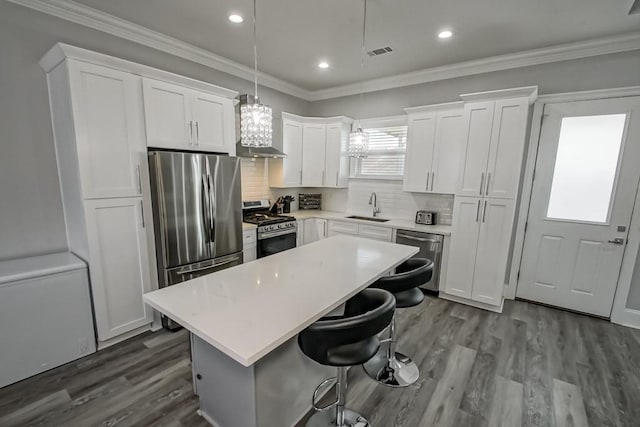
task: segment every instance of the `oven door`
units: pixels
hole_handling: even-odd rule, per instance
[[[279,231],[260,233],[258,237],[257,246],[257,258],[261,258],[296,247],[297,236],[296,229],[293,230]]]

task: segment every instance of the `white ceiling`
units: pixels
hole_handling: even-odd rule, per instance
[[[367,50],[391,45],[395,52],[377,57],[367,57],[364,72],[360,67],[362,0],[258,0],[258,49],[260,70],[307,90],[319,90],[366,80],[390,76],[466,61],[578,41],[640,31],[640,15],[627,15],[634,0],[368,0],[367,35]],[[76,0],[83,4],[189,43],[247,66],[253,66],[251,0]],[[446,27],[454,30],[454,37],[446,41],[437,40],[437,33]],[[238,12],[246,19],[243,24],[231,24],[226,17],[232,12]],[[330,69],[322,70],[316,66],[321,59],[331,63]]]

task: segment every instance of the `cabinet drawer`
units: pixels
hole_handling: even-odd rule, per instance
[[[329,221],[328,229],[330,234],[347,234],[358,235],[358,224],[349,222],[339,221]]]
[[[392,239],[392,229],[387,227],[373,226],[369,225],[359,224],[358,228],[359,230],[358,236],[361,237],[378,240],[386,241],[390,242]]]
[[[251,229],[249,230],[244,230],[243,233],[243,247],[247,247],[247,246],[252,244],[255,245],[257,241],[257,233],[256,229]]]

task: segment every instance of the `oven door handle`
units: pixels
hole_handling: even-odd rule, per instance
[[[273,232],[270,232],[260,233],[258,237],[260,239],[264,239],[269,238],[276,237],[288,234],[296,233],[296,230],[297,229],[293,228],[291,229]]]

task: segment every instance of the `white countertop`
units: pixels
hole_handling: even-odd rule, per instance
[[[346,218],[347,216],[354,215],[349,213],[318,210],[298,210],[289,214],[297,219],[318,218],[345,221],[384,227],[432,233],[447,236],[451,235],[451,225],[425,225],[417,224],[412,220],[394,219],[384,222],[379,222]]]
[[[70,252],[61,252],[24,258],[2,261],[0,263],[0,284],[9,283],[22,280],[86,268],[85,263]]]
[[[145,294],[145,302],[176,321],[191,332],[245,366],[249,366],[352,297],[384,274],[415,254],[418,248],[347,236],[335,236],[228,269]]]
[[[257,225],[243,222],[242,225],[243,232],[244,231],[251,230],[253,229],[257,229]]]

